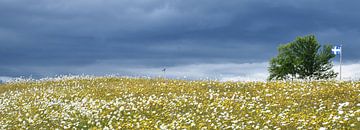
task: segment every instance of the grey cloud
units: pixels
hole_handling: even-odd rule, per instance
[[[114,61],[107,64],[117,66],[141,66],[145,67],[178,66],[193,64],[239,63],[264,62],[276,54],[276,48],[278,44],[292,41],[295,37],[310,34],[316,34],[321,43],[344,44],[344,59],[349,62],[358,61],[360,56],[356,49],[360,47],[360,28],[359,24],[360,18],[357,13],[360,2],[354,0],[348,1],[331,0],[326,2],[314,0],[296,1],[284,1],[249,0],[239,1],[231,0],[227,1],[217,0],[212,1],[202,0],[193,1],[189,0],[182,1],[176,0],[155,0],[151,1],[143,0],[109,0],[105,1],[95,0],[66,0],[50,1],[0,0],[0,75],[8,76],[31,75],[42,75],[46,70],[47,75],[69,73],[74,68],[95,65],[102,61]],[[130,72],[120,71],[125,74],[132,74]]]

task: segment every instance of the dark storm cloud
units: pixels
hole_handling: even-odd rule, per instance
[[[68,73],[74,71],[72,68],[91,65],[106,61],[113,61],[108,64],[123,66],[132,66],[155,67],[184,65],[198,63],[232,63],[263,62],[275,55],[278,44],[291,41],[297,36],[302,36],[308,34],[315,34],[321,43],[344,44],[344,50],[346,54],[345,61],[357,61],[360,53],[356,53],[360,45],[360,29],[359,2],[354,0],[348,1],[340,1],[330,0],[325,2],[317,0],[299,1],[269,1],[247,0],[243,1],[231,0],[226,1],[218,0],[209,1],[205,0],[154,0],[150,1],[144,0],[74,0],[70,1],[66,0],[51,1],[41,0],[0,0],[0,76],[39,75],[44,73],[55,74]]]

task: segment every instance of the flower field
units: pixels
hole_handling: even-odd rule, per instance
[[[14,82],[0,85],[0,129],[123,129],[330,129],[360,129],[360,82],[340,82],[330,81],[305,83],[305,82],[222,82],[210,81],[190,81],[137,78],[94,77],[90,78],[80,78],[24,82]]]

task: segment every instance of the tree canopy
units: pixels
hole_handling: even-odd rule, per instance
[[[333,65],[331,59],[336,56],[331,52],[332,46],[328,44],[321,46],[316,39],[314,35],[309,35],[302,37],[297,37],[296,40],[286,44],[280,45],[278,49],[278,55],[270,60],[270,65],[268,69],[270,74],[268,80],[287,80],[292,79],[314,80],[329,79],[334,78],[338,75],[332,69]]]

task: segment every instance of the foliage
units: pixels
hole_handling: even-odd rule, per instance
[[[332,69],[333,65],[330,60],[336,56],[331,52],[332,45],[324,45],[321,49],[321,45],[317,41],[314,35],[310,35],[303,37],[299,37],[294,41],[284,45],[280,45],[278,49],[279,53],[277,57],[275,57],[270,60],[269,73],[270,73],[269,80],[276,80],[299,79],[312,80],[329,79],[334,78],[338,75]]]
[[[86,78],[64,79],[45,81],[20,82],[10,83],[0,85],[0,129],[318,129],[322,128],[333,129],[360,129],[360,105],[359,101],[360,87],[360,82],[335,82],[331,81],[323,82],[228,82],[202,81],[191,81],[135,78],[98,78]]]

